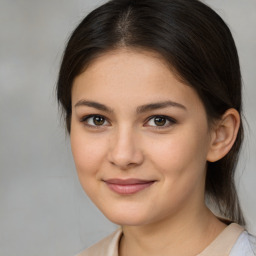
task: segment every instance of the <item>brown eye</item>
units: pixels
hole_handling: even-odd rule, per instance
[[[165,119],[167,118],[161,117],[155,117],[154,120],[155,125],[158,126],[164,126],[165,125],[167,120]]]
[[[94,125],[99,126],[100,126],[104,124],[105,120],[102,116],[95,116],[94,115],[93,120]]]
[[[171,126],[176,124],[177,122],[176,120],[171,117],[167,116],[163,116],[157,115],[159,116],[153,116],[147,121],[146,126],[157,128],[167,128]]]
[[[81,120],[81,122],[90,127],[94,127],[97,128],[95,127],[105,126],[109,126],[109,123],[104,116],[98,115],[88,115],[90,116],[83,117]]]

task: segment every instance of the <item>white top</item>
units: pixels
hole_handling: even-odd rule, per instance
[[[196,256],[256,256],[256,238],[250,235],[238,224],[232,223],[223,230],[210,245],[206,248],[199,254]],[[99,242],[77,255],[78,256],[118,256],[118,250],[119,242],[122,236],[122,231],[119,227],[119,229]]]
[[[230,253],[230,256],[255,256],[256,254],[256,237],[253,236],[248,234],[245,230],[239,237],[233,247]]]

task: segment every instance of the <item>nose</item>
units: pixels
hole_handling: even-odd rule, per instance
[[[111,164],[116,166],[123,170],[126,170],[131,168],[137,166],[141,165],[144,159],[143,153],[140,147],[140,140],[138,136],[133,130],[128,128],[129,127],[125,127],[118,129],[118,130],[115,134],[114,133],[110,142],[109,141],[109,146],[108,159]]]

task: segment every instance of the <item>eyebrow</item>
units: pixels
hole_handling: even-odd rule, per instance
[[[159,102],[142,105],[136,108],[136,113],[139,114],[154,110],[160,109],[168,107],[177,107],[184,110],[187,110],[185,106],[179,103],[171,101],[165,101],[163,102]],[[84,106],[86,106],[94,108],[105,112],[112,113],[115,111],[103,104],[96,102],[83,99],[84,100],[79,100],[75,105],[75,107]]]
[[[108,107],[103,104],[97,102],[85,100],[83,99],[84,100],[79,100],[75,105],[75,107],[82,106],[86,106],[90,107],[106,112],[110,113],[115,112],[110,108]]]
[[[165,101],[163,102],[159,102],[148,104],[147,104],[137,107],[136,111],[138,114],[150,111],[164,108],[169,107],[176,107],[180,108],[184,110],[187,110],[185,106],[179,103],[171,101]]]

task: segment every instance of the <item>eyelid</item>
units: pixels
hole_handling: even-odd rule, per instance
[[[84,116],[81,118],[80,117],[80,122],[89,127],[98,129],[101,128],[108,126],[110,125],[93,125],[92,125],[88,123],[87,122],[88,119],[90,118],[97,117],[97,116],[102,118],[107,122],[109,123],[107,124],[111,124],[110,123],[106,117],[100,114],[91,114]]]
[[[163,115],[154,115],[152,116],[151,116],[147,118],[145,123],[147,123],[153,119],[153,118],[160,117],[165,119],[170,123],[167,125],[160,126],[154,125],[156,126],[147,125],[145,126],[150,127],[151,127],[155,129],[162,129],[169,128],[171,126],[176,124],[177,122],[178,121],[173,118],[169,116]]]
[[[148,117],[144,123],[144,125],[142,126],[151,127],[155,129],[164,129],[176,124],[177,122],[178,121],[169,116],[163,115],[153,115],[149,117]],[[86,115],[80,118],[80,122],[87,126],[91,128],[95,128],[98,129],[106,127],[111,125],[110,121],[104,115],[98,114],[88,114],[90,115]],[[156,126],[158,125],[152,126],[154,125],[145,125],[154,118],[156,118],[158,117],[166,119],[169,124],[161,126]],[[101,117],[105,120],[104,121],[108,123],[106,126],[106,124],[100,125],[92,125],[87,122],[87,121],[89,118],[98,117],[96,116]]]

